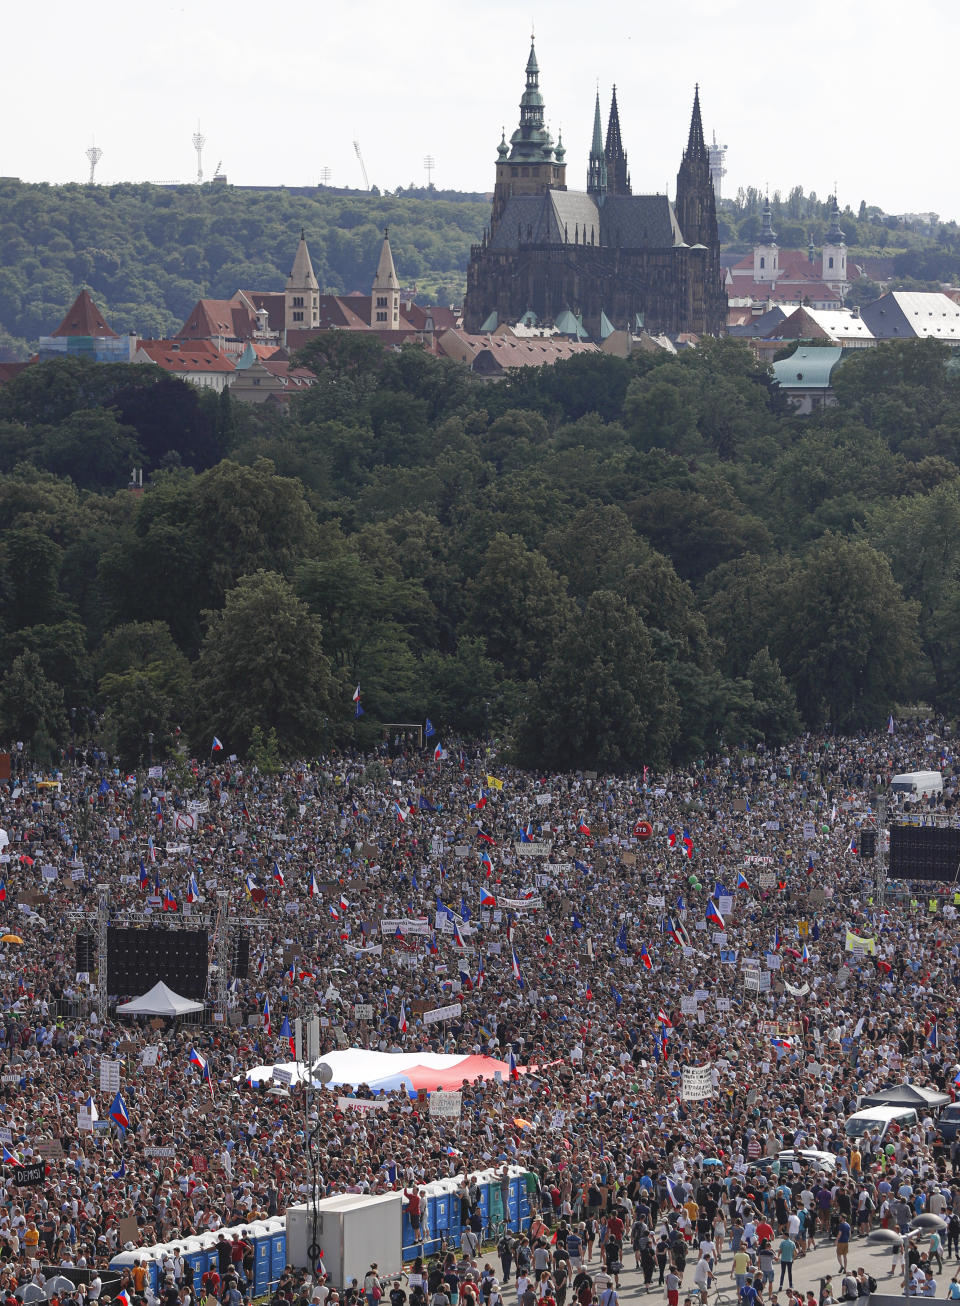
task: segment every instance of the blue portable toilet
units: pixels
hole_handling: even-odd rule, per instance
[[[263,1221],[270,1241],[271,1257],[271,1269],[270,1273],[271,1283],[278,1282],[286,1266],[286,1223],[284,1217],[276,1216]]]
[[[207,1267],[207,1255],[198,1238],[187,1238],[180,1245],[183,1258],[190,1266],[193,1271],[196,1283],[199,1287],[201,1278]]]
[[[256,1221],[249,1226],[249,1238],[254,1250],[254,1297],[260,1297],[267,1293],[271,1280],[272,1258],[271,1235],[264,1221]]]

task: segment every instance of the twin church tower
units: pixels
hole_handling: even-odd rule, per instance
[[[596,100],[586,191],[570,191],[566,185],[566,152],[560,138],[555,144],[545,124],[535,47],[531,44],[517,130],[499,143],[491,218],[481,244],[472,248],[464,312],[467,331],[491,330],[498,323],[516,321],[531,311],[542,323],[551,323],[567,312],[579,320],[585,333],[595,339],[615,329],[719,334],[726,324],[726,301],[708,149],[704,139],[698,91],[695,95],[687,145],[678,172],[675,204],[664,194],[633,195],[623,146],[615,87],[604,141],[599,96]]]

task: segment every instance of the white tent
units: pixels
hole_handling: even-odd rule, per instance
[[[204,1004],[183,997],[175,993],[161,980],[147,993],[117,1007],[117,1014],[161,1016],[171,1018],[194,1012],[203,1012]]]

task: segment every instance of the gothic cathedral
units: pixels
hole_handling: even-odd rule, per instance
[[[589,337],[598,338],[614,328],[662,333],[720,334],[725,327],[727,303],[720,259],[714,194],[697,90],[687,144],[678,173],[675,205],[664,195],[633,195],[622,141],[615,87],[604,142],[598,95],[585,192],[567,190],[563,139],[555,144],[546,126],[535,49],[531,44],[517,130],[499,145],[491,219],[481,244],[472,248],[464,312],[467,331],[491,330],[497,323],[514,323],[530,311],[543,323],[554,323],[563,314],[573,314]]]

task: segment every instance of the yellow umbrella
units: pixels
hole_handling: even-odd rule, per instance
[[[21,937],[14,934],[6,934],[0,937],[0,942],[18,944],[23,945],[23,940]]]

